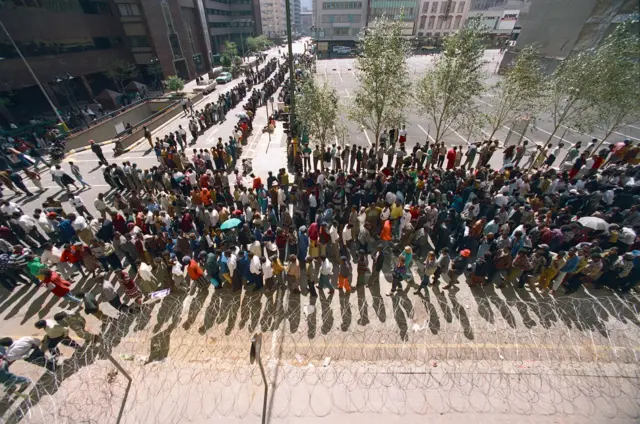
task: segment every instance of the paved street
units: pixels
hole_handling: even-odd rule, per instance
[[[355,59],[351,58],[342,59],[320,60],[317,64],[316,72],[318,77],[327,79],[337,90],[344,108],[348,108],[349,102],[359,84],[357,71],[355,67]],[[435,125],[427,118],[421,115],[415,106],[411,105],[407,117],[407,149],[411,148],[418,142],[423,144],[428,138],[432,143]],[[530,141],[529,146],[545,143],[552,131],[551,119],[547,116],[542,115],[538,117],[535,129],[532,124],[523,136]],[[584,147],[590,144],[592,138],[602,139],[603,133],[597,130],[592,134],[583,134],[572,128],[563,127],[554,136],[552,143],[557,144],[561,138],[572,145],[581,140]],[[343,115],[343,123],[348,129],[350,143],[369,148],[375,141],[375,135],[361,128],[356,124],[350,121]],[[486,50],[484,59],[486,63],[484,71],[487,76],[485,84],[490,85],[496,82],[500,77],[495,73],[502,56],[498,50]],[[410,76],[416,80],[422,75],[422,71],[430,67],[435,59],[435,55],[426,55],[409,57]],[[627,138],[633,141],[640,141],[640,123],[625,127],[608,138],[608,142],[616,142]],[[447,146],[456,145],[466,146],[469,135],[455,132],[446,136],[443,140]],[[504,142],[510,127],[506,125],[492,137]],[[476,100],[481,108],[489,108],[488,98],[485,96]],[[501,163],[498,155],[494,155],[494,165],[499,167]],[[470,142],[480,141],[471,137]],[[485,127],[484,135],[489,136]]]
[[[262,413],[263,389],[260,368],[249,363],[250,336],[263,332],[262,357],[268,383],[269,423],[355,423],[411,423],[426,420],[437,423],[487,422],[566,423],[635,423],[640,419],[638,367],[640,351],[640,299],[633,295],[623,298],[606,291],[589,291],[573,297],[541,296],[536,288],[495,290],[490,286],[470,289],[463,279],[456,290],[444,291],[431,287],[425,297],[412,294],[420,280],[420,270],[411,268],[412,279],[398,296],[386,297],[391,282],[391,261],[389,257],[379,287],[358,287],[349,295],[323,293],[316,299],[287,291],[237,295],[225,290],[192,291],[149,302],[141,312],[104,323],[89,315],[87,330],[104,335],[104,345],[132,378],[132,385],[95,347],[77,351],[62,346],[66,361],[62,371],[54,377],[33,365],[17,361],[10,370],[38,381],[27,399],[6,395],[0,402],[0,423],[116,423],[121,413],[121,423],[257,423]],[[0,297],[1,336],[41,335],[33,323],[69,306],[43,289],[24,286]],[[279,126],[271,137],[259,130],[267,118],[265,107],[257,111],[253,133],[243,155],[252,158],[258,176],[285,166],[283,129]],[[318,62],[317,73],[334,83],[347,102],[357,84],[351,58]],[[89,150],[64,159],[77,162],[91,187],[81,195],[92,214],[97,193],[109,191],[94,155]],[[144,141],[130,152],[113,160],[110,147],[103,148],[108,160],[135,162],[143,170],[159,163]],[[227,121],[208,130],[192,148],[211,147],[219,137],[227,140],[243,102],[227,116]],[[48,196],[61,194],[46,170],[42,173],[48,191],[31,199],[19,198],[18,202],[29,214]],[[416,113],[410,116],[408,144],[424,141],[430,124]],[[351,144],[368,145],[373,136],[348,123]],[[176,118],[152,135],[156,138],[187,124],[187,118]],[[95,290],[96,280],[75,280],[73,290]],[[410,58],[410,64],[417,72],[429,64],[430,56]],[[119,313],[105,302],[100,307],[113,319]],[[497,53],[488,52],[488,72],[496,65]],[[451,136],[446,143],[464,144],[465,135]],[[622,133],[640,138],[640,128],[630,127]],[[231,88],[230,84],[211,93],[210,99]],[[540,141],[539,133],[527,132],[527,137]],[[303,43],[296,43],[294,51],[302,52]],[[207,98],[194,107],[204,107]]]

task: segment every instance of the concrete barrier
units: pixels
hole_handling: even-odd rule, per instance
[[[135,129],[143,122],[163,110],[177,102],[168,98],[158,98],[142,102],[81,132],[68,137],[66,141],[66,151],[77,151],[89,145],[89,140],[93,140],[98,143],[108,140],[116,139],[117,135],[116,125],[121,124],[130,123]]]

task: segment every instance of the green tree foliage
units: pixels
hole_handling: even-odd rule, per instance
[[[436,59],[433,67],[426,70],[424,75],[416,82],[416,101],[420,109],[434,124],[435,133],[433,137],[434,142],[439,142],[446,136],[458,130],[467,130],[466,125],[475,124],[480,113],[474,98],[480,95],[484,89],[483,81],[484,75],[482,68],[485,62],[483,58],[484,52],[483,39],[485,35],[485,27],[481,24],[479,19],[471,19],[464,27],[444,40],[442,54]]]
[[[170,75],[164,82],[164,83],[167,89],[172,92],[176,93],[184,88],[184,80],[175,75]]]
[[[402,35],[402,29],[400,21],[390,21],[385,16],[374,20],[365,31],[360,34],[358,42],[358,49],[361,53],[356,59],[356,67],[360,84],[354,95],[353,100],[348,114],[351,119],[375,134],[375,146],[377,150],[380,135],[385,127],[398,127],[405,122],[405,112],[411,96],[411,86],[407,58],[410,54],[410,48],[407,41]]]

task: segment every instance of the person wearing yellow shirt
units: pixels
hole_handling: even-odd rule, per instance
[[[391,207],[390,219],[392,223],[394,239],[398,239],[400,232],[400,219],[403,214],[403,209],[400,204],[396,202]]]

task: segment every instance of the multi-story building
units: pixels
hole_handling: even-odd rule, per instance
[[[139,71],[136,80],[151,83],[159,78],[177,75],[188,81],[210,69],[212,55],[219,52],[225,40],[236,41],[241,49],[245,38],[259,33],[254,0],[14,0],[10,2],[0,2],[0,19],[54,104],[63,108],[91,100],[105,88],[120,90],[107,73],[116,63],[136,64]],[[51,109],[4,30],[0,31],[0,97],[9,100],[1,102],[0,115],[5,117],[3,123],[25,119],[40,112],[47,113]],[[60,89],[60,80],[64,81],[64,90]]]
[[[332,0],[313,0],[313,11],[314,23],[312,29],[312,37],[318,41],[318,53],[321,55],[330,53],[335,46],[342,46],[355,47],[355,43],[360,32],[367,25],[367,0],[336,1]]]
[[[302,34],[302,20],[301,15],[302,11],[301,0],[292,0],[291,6],[293,8],[291,12],[293,16],[292,26],[293,34]]]
[[[516,37],[519,30],[516,24],[520,16],[526,14],[530,4],[530,0],[473,0],[468,14],[468,18],[479,17],[489,33],[488,39],[491,46],[496,47],[504,47],[506,42]]]
[[[500,66],[505,67],[512,61],[523,46],[534,45],[538,48],[545,69],[550,72],[564,59],[574,52],[587,50],[595,47],[609,34],[613,31],[616,25],[638,15],[639,11],[637,0],[536,0],[531,2],[528,13],[520,15],[516,25],[522,27],[515,46],[507,51]]]
[[[418,14],[419,0],[369,0],[369,7],[368,22],[378,17],[382,17],[383,15],[391,19],[401,21],[403,29],[403,35],[407,36],[411,36],[415,35],[415,22]]]
[[[236,43],[241,54],[243,53],[246,38],[257,35],[254,5],[253,0],[195,0],[203,2],[211,47],[214,54],[223,52],[225,41],[231,41]]]
[[[427,1],[423,0],[420,5],[419,16],[417,20],[417,24],[416,35],[421,39],[424,44],[431,45],[438,45],[443,37],[456,31],[463,25],[466,20],[469,9],[469,4],[471,0],[451,1],[452,0]]]
[[[263,34],[270,38],[276,39],[280,39],[286,36],[286,31],[287,27],[286,22],[286,4],[285,0],[260,0],[260,8],[262,31]]]
[[[311,29],[313,25],[313,13],[310,11],[303,11],[301,14],[301,28],[300,33],[304,36],[310,36],[312,35],[312,31]]]

